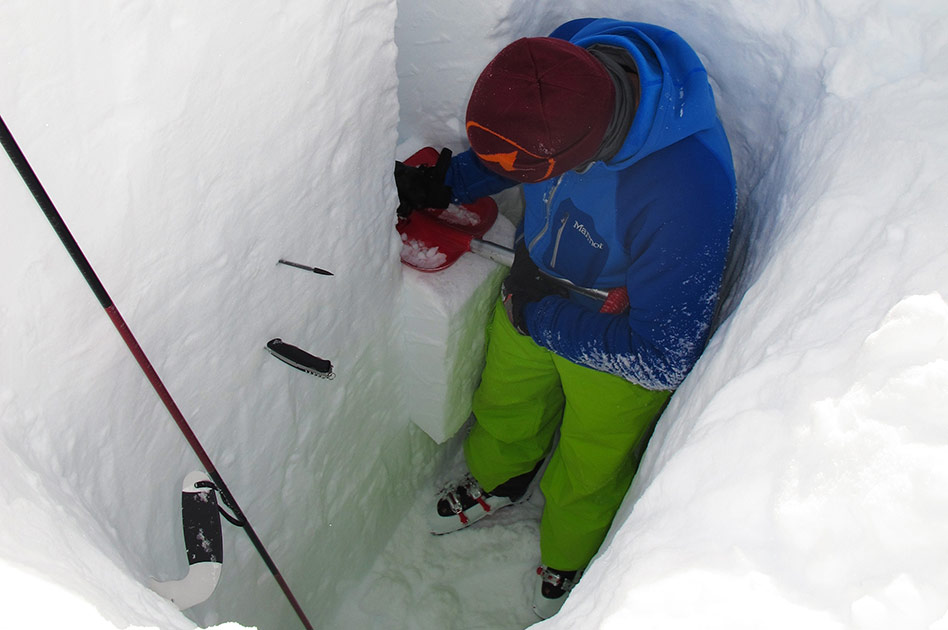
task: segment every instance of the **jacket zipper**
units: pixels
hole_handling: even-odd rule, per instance
[[[569,219],[569,213],[567,212],[561,220],[561,224],[556,234],[550,265],[550,269],[555,269],[557,260],[558,252],[562,235]]]
[[[532,239],[528,245],[528,251],[532,252],[538,241],[543,237],[550,227],[552,203],[557,190],[561,183],[565,174],[559,176],[556,182],[551,189],[547,198],[546,205],[546,214],[544,227],[540,230],[536,236]]]

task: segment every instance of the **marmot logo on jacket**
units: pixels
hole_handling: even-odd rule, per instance
[[[593,247],[601,250],[604,246],[604,242],[597,242],[592,236],[589,232],[584,225],[577,220],[574,220],[573,228],[583,235],[589,244]]]

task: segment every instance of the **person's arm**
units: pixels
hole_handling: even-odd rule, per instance
[[[551,296],[525,306],[524,314],[531,336],[537,343],[578,364],[614,374],[651,390],[668,390],[676,388],[691,369],[703,349],[718,288],[715,275],[698,264],[671,264],[660,255],[640,261],[628,270],[626,285],[630,300],[629,312],[619,315],[594,312],[572,301]]]
[[[643,268],[630,269],[627,287],[630,294],[630,310],[622,315],[605,314],[591,311],[570,300],[551,296],[524,306],[524,315],[532,338],[540,345],[575,363],[614,374],[651,390],[667,390],[676,388],[688,373],[703,349],[717,292],[716,284],[703,287],[705,296],[677,290],[675,284],[681,281],[678,274],[663,274],[664,278],[652,278],[657,286],[649,291],[635,275],[646,272]],[[700,278],[694,277],[689,280],[696,283]]]
[[[469,149],[453,157],[444,182],[452,190],[452,202],[457,203],[468,203],[483,197],[495,194],[518,184],[518,182],[501,176],[486,168],[476,156],[473,151]]]

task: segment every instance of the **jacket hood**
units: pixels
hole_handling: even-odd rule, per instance
[[[684,138],[715,126],[717,120],[713,94],[703,65],[695,52],[676,32],[654,25],[602,18],[578,20],[565,24],[552,33],[552,37],[561,37],[581,47],[603,44],[622,48],[630,54],[637,65],[640,87],[639,105],[625,140],[616,155],[606,162],[606,167],[621,169]]]

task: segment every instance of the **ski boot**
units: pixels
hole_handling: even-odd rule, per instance
[[[450,483],[439,493],[435,513],[429,521],[430,533],[437,535],[445,534],[465,528],[505,507],[523,502],[529,499],[534,487],[533,482],[542,462],[531,471],[508,480],[490,492],[485,491],[471,474],[467,473],[461,480]]]
[[[534,597],[533,608],[536,615],[543,619],[551,617],[558,612],[567,598],[569,592],[580,579],[582,571],[562,571],[542,565],[537,568],[538,579]]]

